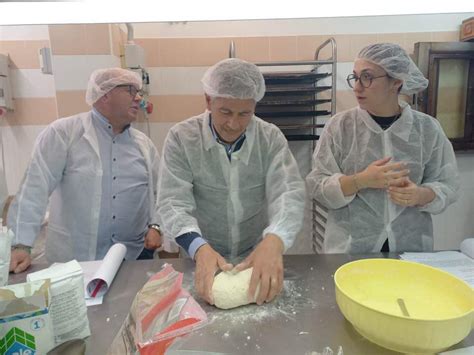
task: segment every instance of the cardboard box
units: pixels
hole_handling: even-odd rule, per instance
[[[0,288],[0,355],[29,354],[27,355],[40,354],[45,354],[54,347],[54,341],[52,324],[49,313],[50,301],[50,280],[44,280],[42,281],[25,283],[8,286]]]
[[[460,35],[460,41],[474,41],[474,16],[463,21],[462,23]]]

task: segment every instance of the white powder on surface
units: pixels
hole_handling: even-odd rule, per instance
[[[224,310],[211,306],[206,306],[209,324],[212,330],[210,333],[226,342],[230,342],[236,346],[235,350],[238,352],[253,353],[263,353],[261,344],[259,344],[260,336],[258,332],[252,337],[246,329],[264,324],[269,323],[278,319],[286,325],[286,322],[294,323],[300,312],[305,312],[310,308],[314,309],[317,305],[315,301],[303,296],[302,293],[307,294],[308,286],[302,279],[296,280],[285,280],[281,294],[273,301],[260,306],[252,304],[231,309]],[[210,329],[206,327],[196,331],[196,335],[201,335]],[[308,332],[300,332],[304,334]],[[243,348],[240,352],[239,348]]]
[[[208,318],[208,325],[193,332],[197,339],[202,339],[203,334],[211,335],[230,345],[236,353],[265,353],[260,342],[262,334],[258,331],[258,327],[266,324],[279,323],[284,327],[295,327],[295,335],[300,337],[308,333],[303,329],[297,329],[297,319],[312,309],[314,309],[319,305],[311,297],[309,284],[312,280],[302,279],[299,274],[288,272],[283,283],[283,290],[272,302],[261,305],[251,304],[231,309],[222,309],[209,305],[197,295],[194,285],[194,273],[184,273],[183,285],[199,303],[207,314]],[[185,349],[180,345],[176,345],[176,349]],[[303,334],[298,335],[299,331]]]
[[[299,286],[295,280],[285,280],[282,292],[276,299],[269,303],[266,303],[260,306],[256,305],[249,305],[227,310],[221,310],[214,308],[208,312],[208,318],[210,323],[218,321],[219,323],[235,325],[245,325],[250,322],[257,323],[275,318],[283,315],[287,320],[295,321],[296,315],[305,308],[310,307],[314,309],[317,304],[312,300],[302,296],[303,287]]]
[[[211,336],[219,340],[215,344],[207,350],[220,351],[231,349],[234,353],[257,354],[264,354],[269,352],[265,350],[268,340],[268,331],[262,331],[261,327],[279,329],[283,328],[290,330],[299,341],[308,341],[309,332],[299,324],[298,320],[307,319],[309,313],[320,305],[313,299],[315,287],[311,286],[319,281],[315,278],[302,278],[300,272],[285,269],[285,278],[282,291],[272,302],[261,305],[251,304],[231,309],[220,309],[207,303],[197,295],[194,285],[194,273],[184,273],[183,288],[187,289],[203,308],[208,317],[208,323],[206,327],[195,330],[189,338],[183,338],[183,343],[175,344],[172,348],[187,350],[208,348],[203,341],[203,336]]]

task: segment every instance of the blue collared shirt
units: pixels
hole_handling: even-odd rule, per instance
[[[199,233],[195,232],[190,232],[176,237],[176,242],[184,249],[193,260],[195,258],[195,254],[200,247],[208,243]],[[224,146],[227,156],[230,162],[232,153],[239,151],[242,146],[244,142],[246,137],[245,132],[233,143],[227,143],[221,140],[212,123],[212,118],[213,117],[209,116],[209,126],[213,136],[218,143]]]
[[[129,125],[122,133],[114,134],[112,126],[106,118],[93,108],[92,121],[96,130],[103,173],[102,182],[102,192],[97,245],[96,259],[102,259],[112,244],[120,242],[127,246],[126,260],[135,260],[144,248],[144,237],[148,227],[149,212],[148,173],[145,160],[138,145],[130,134]]]
[[[212,123],[212,118],[210,114],[209,119],[209,125],[214,138],[215,138],[217,142],[223,146],[224,146],[229,162],[231,159],[231,154],[234,152],[239,151],[242,146],[244,142],[246,137],[245,132],[244,132],[239,136],[235,142],[231,143],[227,143],[223,141],[222,141],[214,127]]]

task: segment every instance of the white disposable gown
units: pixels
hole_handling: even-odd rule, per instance
[[[14,244],[32,245],[39,232],[48,204],[48,200],[51,194],[51,202],[46,244],[46,257],[51,262],[62,262],[74,259],[81,261],[96,259],[96,253],[98,226],[101,200],[102,165],[100,158],[98,142],[90,111],[55,121],[40,134],[35,144],[32,159],[25,174],[24,179],[8,213],[8,223],[15,235]],[[155,208],[159,158],[157,151],[150,139],[140,131],[130,128],[130,133],[138,144],[145,159],[148,172],[150,201],[150,221],[152,221]]]
[[[245,140],[240,150],[233,153],[230,162],[223,146],[216,142],[209,127],[209,111],[173,126],[165,140],[158,193],[158,212],[165,229],[165,233],[174,238],[188,232],[198,232],[220,254],[231,259],[247,254],[267,233],[273,233],[281,238],[286,249],[292,245],[296,235],[302,226],[305,190],[304,182],[300,175],[296,162],[289,149],[286,139],[277,127],[254,116],[247,127]]]
[[[440,213],[450,204],[456,200],[459,187],[459,176],[455,157],[452,146],[437,120],[426,114],[413,110],[405,103],[400,103],[403,108],[402,115],[391,127],[384,131],[370,116],[368,112],[357,107],[338,114],[331,118],[324,129],[313,156],[313,170],[307,177],[308,187],[312,196],[329,210],[324,238],[323,251],[327,253],[360,253],[380,251],[384,242],[388,239],[390,251],[429,251],[433,249],[433,231],[431,215]],[[436,196],[432,202],[420,207],[405,207],[393,203],[384,189],[364,189],[351,196],[344,196],[338,179],[343,175],[351,175],[363,171],[370,163],[385,157],[392,157],[391,162],[405,162],[410,171],[409,178],[418,185],[431,188]]]

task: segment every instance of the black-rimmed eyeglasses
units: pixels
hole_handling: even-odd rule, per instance
[[[348,84],[350,88],[354,88],[356,82],[360,80],[360,83],[363,88],[369,88],[371,85],[373,80],[378,78],[387,77],[389,76],[387,74],[379,76],[372,76],[371,74],[363,72],[359,77],[355,74],[349,74],[346,79]]]
[[[138,90],[134,85],[130,85],[130,84],[128,85],[118,85],[115,87],[127,87],[128,89],[129,94],[134,98],[135,98],[137,94],[143,97],[145,93],[141,90]]]

